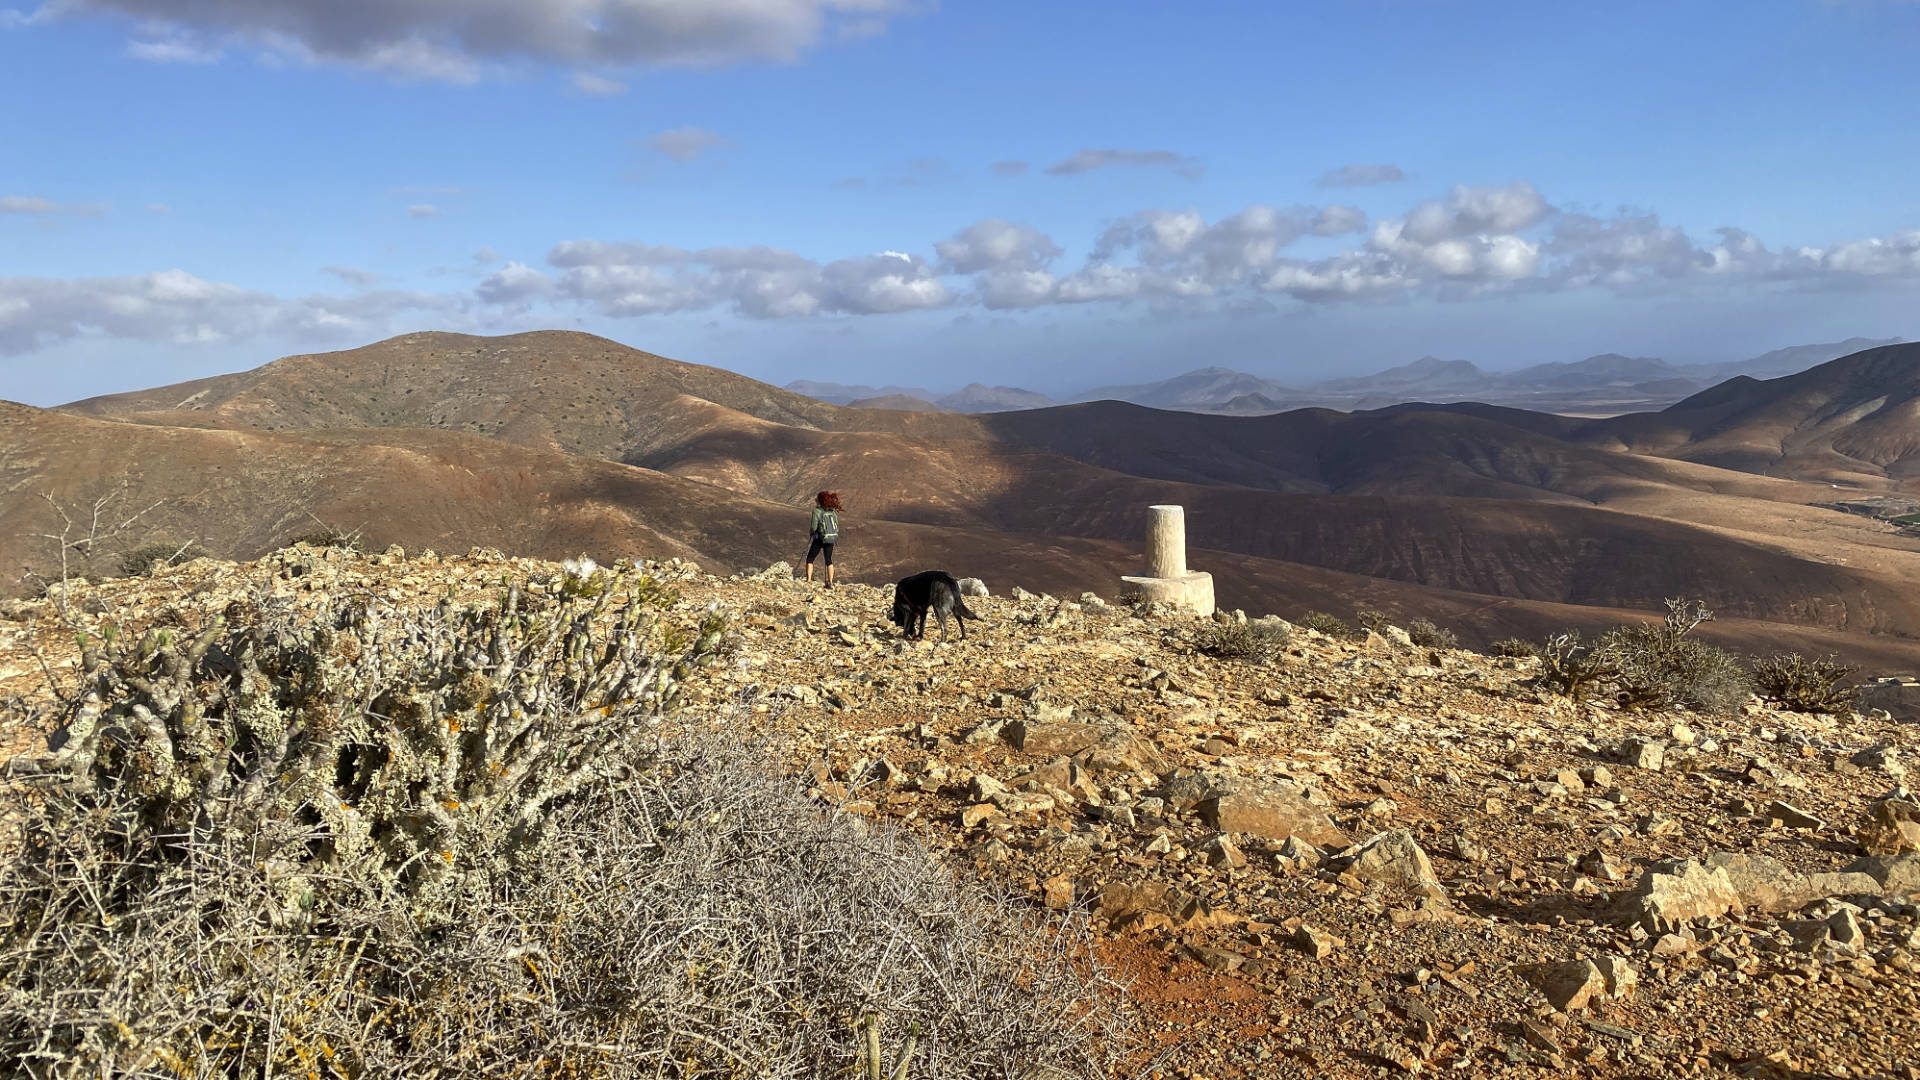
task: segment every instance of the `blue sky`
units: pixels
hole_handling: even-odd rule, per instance
[[[485,334],[564,326],[779,382],[802,378],[949,388],[974,379],[1058,392],[1221,364],[1293,381],[1365,372],[1431,354],[1496,368],[1615,351],[1686,361],[1734,359],[1792,343],[1920,332],[1920,3],[1891,0],[1754,0],[1744,3],[1029,3],[862,0],[0,0],[0,194],[0,396],[39,404],[250,367],[274,357],[437,327]]]

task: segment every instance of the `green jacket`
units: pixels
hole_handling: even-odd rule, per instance
[[[812,511],[810,522],[810,535],[819,537],[823,543],[833,543],[837,541],[838,525],[837,512],[816,507]]]

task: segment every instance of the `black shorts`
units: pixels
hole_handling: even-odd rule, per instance
[[[805,561],[809,564],[815,561],[816,556],[824,553],[824,562],[828,567],[833,565],[834,544],[823,540],[821,536],[813,535]]]

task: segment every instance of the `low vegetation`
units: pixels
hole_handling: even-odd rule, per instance
[[[1795,653],[1756,658],[1753,662],[1753,680],[1757,691],[1764,700],[1794,711],[1827,714],[1846,714],[1856,706],[1859,687],[1845,684],[1855,669],[1839,662],[1837,658],[1808,658]]]
[[[1334,638],[1350,638],[1359,636],[1359,632],[1352,625],[1329,613],[1317,611],[1309,611],[1294,621],[1296,625],[1304,629],[1312,630]]]
[[[1212,622],[1203,625],[1195,634],[1195,649],[1212,657],[1263,663],[1271,660],[1289,643],[1290,635],[1283,627],[1255,622]]]
[[[1414,645],[1425,648],[1444,649],[1457,649],[1460,644],[1456,634],[1423,617],[1410,619],[1405,629]]]
[[[594,591],[510,588],[489,605],[390,615],[356,605],[297,620],[263,596],[236,602],[208,627],[83,639],[79,685],[65,688],[47,753],[14,765],[40,787],[0,879],[0,1074],[28,1077],[404,1076],[805,1077],[848,1075],[1004,1077],[1043,1067],[1091,1075],[1112,1042],[1112,1009],[1072,923],[1041,926],[1021,908],[958,883],[910,839],[820,807],[766,768],[767,753],[724,734],[659,735],[687,677],[719,649],[725,629],[714,616],[686,625],[666,617],[671,594],[644,578],[621,577]]]
[[[1701,602],[1669,599],[1667,616],[1660,623],[1617,627],[1588,645],[1575,630],[1555,635],[1530,652],[1541,660],[1540,686],[1575,699],[1603,692],[1624,707],[1649,710],[1685,708],[1706,714],[1730,714],[1746,701],[1755,687],[1748,670],[1735,655],[1689,635],[1713,615]]]

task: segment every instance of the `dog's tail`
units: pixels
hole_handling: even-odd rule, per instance
[[[953,598],[953,610],[955,614],[963,618],[979,621],[983,621],[979,615],[968,608],[965,604],[963,595],[956,580],[948,576],[943,582]]]

